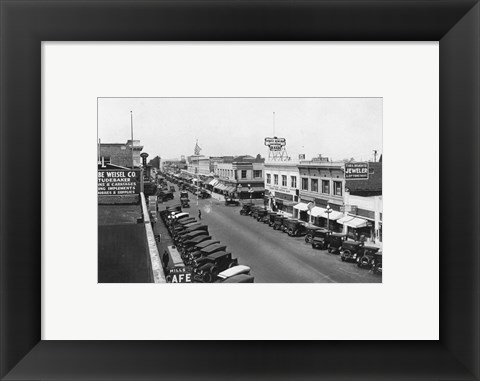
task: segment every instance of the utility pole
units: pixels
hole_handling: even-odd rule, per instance
[[[374,162],[376,162],[377,150],[373,150],[374,154]]]

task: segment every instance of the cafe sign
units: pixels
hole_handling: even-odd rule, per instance
[[[364,180],[369,178],[369,163],[367,162],[358,162],[354,163],[345,163],[345,179],[350,180]]]
[[[192,283],[193,279],[193,272],[191,268],[183,267],[175,267],[170,269],[169,274],[169,279],[171,283]]]

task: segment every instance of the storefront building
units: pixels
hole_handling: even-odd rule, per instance
[[[343,225],[336,222],[344,216],[343,211],[345,187],[344,168],[344,162],[332,162],[324,160],[320,161],[313,160],[311,161],[302,161],[298,164],[299,174],[299,202],[293,207],[294,211],[294,217],[304,221],[312,223],[318,226],[327,227],[329,224],[329,229],[338,232],[343,231]]]
[[[284,161],[270,161],[265,163],[265,201],[268,209],[281,213],[288,217],[292,217],[294,214],[294,206],[298,204],[299,194],[299,190],[298,186],[299,182],[299,175],[298,162]]]

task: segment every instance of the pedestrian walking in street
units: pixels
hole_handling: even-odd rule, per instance
[[[198,213],[199,220],[201,220],[201,211],[199,208]]]

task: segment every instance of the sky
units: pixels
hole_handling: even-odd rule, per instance
[[[124,143],[131,138],[131,124],[130,111],[132,111],[134,139],[144,146],[143,151],[149,153],[149,159],[159,156],[166,160],[194,154],[194,150],[197,139],[203,156],[212,156],[261,155],[268,158],[268,149],[264,144],[264,138],[274,136],[286,139],[286,151],[293,161],[297,159],[299,154],[305,154],[307,160],[320,155],[336,160],[353,158],[358,161],[373,160],[373,151],[377,150],[377,161],[382,151],[382,98],[98,98],[98,137],[102,143]]]

